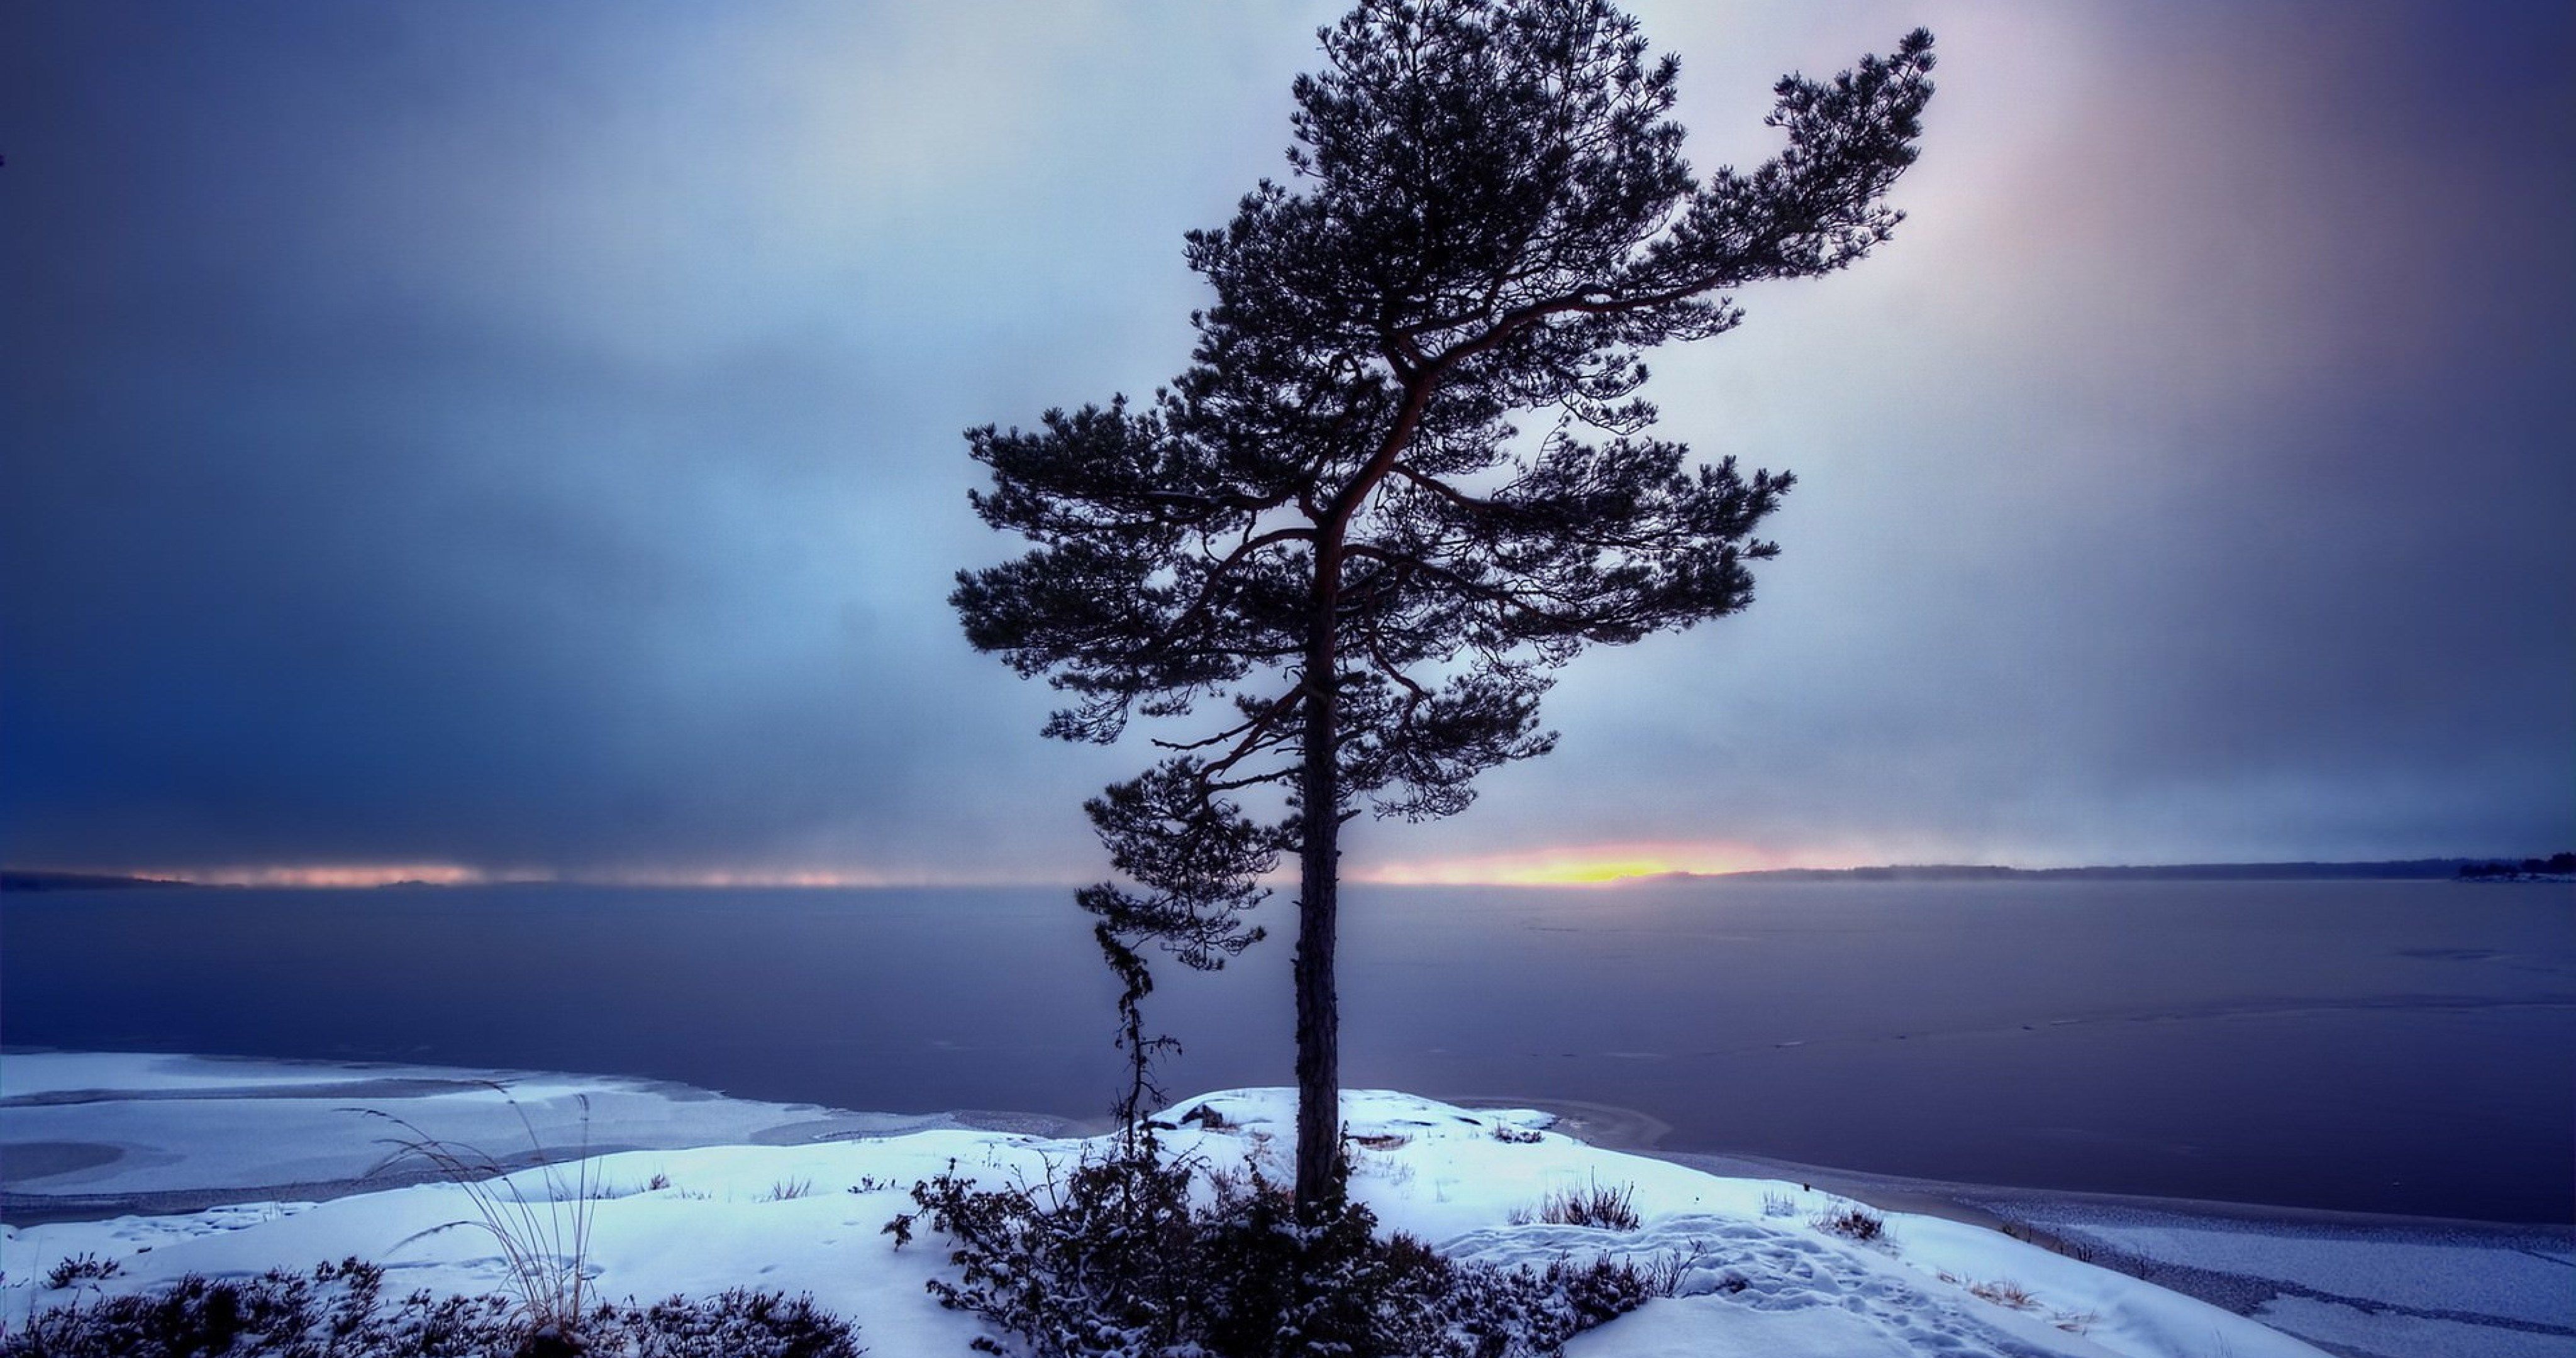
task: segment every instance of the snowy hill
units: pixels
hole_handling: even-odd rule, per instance
[[[1850,1202],[1788,1182],[1717,1177],[1669,1162],[1602,1150],[1545,1130],[1546,1114],[1465,1109],[1392,1092],[1352,1091],[1343,1106],[1355,1147],[1354,1190],[1390,1228],[1412,1232],[1455,1256],[1507,1263],[1614,1254],[1675,1270],[1677,1290],[1569,1345],[1570,1358],[1945,1355],[2315,1358],[2319,1351],[2247,1318],[1971,1225],[1891,1212],[1876,1240],[1846,1239],[1823,1223]],[[1038,1177],[1080,1155],[1085,1143],[1008,1130],[841,1124],[819,1142],[628,1150],[592,1159],[581,1177],[596,1186],[586,1268],[603,1298],[709,1295],[737,1285],[805,1294],[860,1326],[860,1341],[885,1358],[967,1352],[977,1322],[938,1307],[923,1285],[947,1265],[935,1235],[899,1249],[880,1227],[910,1204],[905,1188],[952,1165],[987,1181]],[[478,1230],[423,1231],[474,1215],[461,1187],[429,1182],[308,1202],[252,1202],[181,1214],[42,1224],[0,1231],[0,1319],[82,1294],[43,1286],[57,1261],[92,1253],[121,1267],[94,1287],[114,1293],[146,1289],[190,1273],[232,1277],[358,1255],[387,1266],[389,1291],[494,1292],[509,1285],[498,1249]],[[1287,1090],[1251,1090],[1201,1096],[1170,1109],[1169,1151],[1284,1176],[1294,1110]],[[1533,1221],[1552,1192],[1625,1188],[1641,1221],[1628,1231]],[[464,1085],[412,1104],[447,1104],[452,1125],[494,1133],[517,1115],[497,1092]],[[573,1181],[571,1169],[521,1171],[512,1181],[537,1200]],[[562,1090],[531,1088],[549,1137],[565,1129]],[[761,1135],[736,1113],[695,1129]],[[764,1106],[791,1124],[817,1110]],[[346,1167],[315,1164],[315,1177],[334,1177]],[[486,1150],[515,1149],[497,1133]]]

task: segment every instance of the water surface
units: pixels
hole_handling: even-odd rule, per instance
[[[2565,886],[2412,882],[1654,883],[1603,889],[1345,889],[1344,1083],[1455,1097],[1583,1100],[1635,1108],[1672,1126],[1663,1144],[1942,1179],[2495,1220],[2576,1220],[2576,895]],[[499,887],[360,891],[138,891],[11,894],[0,906],[0,1039],[15,1045],[378,1060],[646,1075],[762,1098],[887,1111],[993,1108],[1097,1116],[1116,1082],[1110,981],[1066,892],[1047,890],[758,891]],[[1271,920],[1279,936],[1216,977],[1165,967],[1149,1015],[1186,1045],[1165,1073],[1172,1091],[1290,1082],[1287,919]]]

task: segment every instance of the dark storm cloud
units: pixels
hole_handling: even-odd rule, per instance
[[[990,7],[962,11],[318,6],[17,8],[0,45],[0,265],[8,362],[0,380],[0,858],[72,867],[443,861],[497,871],[832,870],[905,876],[1071,876],[1095,871],[1076,801],[1141,756],[1041,745],[1042,692],[967,652],[941,602],[951,570],[1007,551],[966,514],[959,427],[1152,386],[1183,359],[1194,289],[1176,244],[1279,162],[1287,83],[1329,7]],[[1789,857],[2168,858],[2534,851],[2576,832],[2565,761],[2576,740],[2576,625],[2568,585],[2571,131],[2566,15],[2550,7],[2080,10],[1945,8],[1943,86],[1899,241],[1844,278],[1749,297],[1745,331],[1657,362],[1670,434],[1803,475],[1753,613],[1576,666],[1553,704],[1563,751],[1494,778],[1484,806],[1438,828],[1369,839],[1379,860],[1616,841],[1742,846]],[[1897,6],[1804,13],[1645,6],[1650,35],[1682,54],[1698,159],[1753,161],[1770,76],[1846,63],[1922,17]]]
[[[777,11],[729,22],[627,11],[321,8],[22,12],[9,112],[10,404],[5,808],[10,861],[83,864],[445,860],[505,869],[816,864],[911,873],[1030,863],[1000,836],[1042,807],[1078,824],[1059,792],[1021,788],[1041,760],[1032,695],[967,653],[939,603],[952,569],[990,549],[965,507],[958,427],[1038,400],[1066,356],[1132,323],[1134,274],[1173,255],[1171,230],[1130,246],[1084,189],[1118,189],[1148,165],[1072,178],[1066,142],[1152,141],[1143,107],[1086,119],[1093,81],[1139,82],[1133,64],[1084,73],[1013,72],[1082,26],[1031,15],[979,37],[903,16]],[[1171,278],[1152,310],[1176,336],[1185,299]],[[1111,268],[1065,277],[1064,246]]]

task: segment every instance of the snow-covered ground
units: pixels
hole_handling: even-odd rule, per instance
[[[904,1188],[951,1165],[980,1177],[1038,1176],[1080,1154],[1082,1142],[1026,1130],[732,1101],[666,1085],[536,1076],[512,1084],[516,1106],[467,1072],[46,1054],[0,1059],[0,1160],[15,1221],[36,1219],[27,1205],[166,1195],[214,1184],[225,1206],[0,1229],[0,1322],[73,1295],[42,1287],[55,1262],[90,1252],[122,1264],[105,1289],[143,1289],[189,1273],[239,1275],[361,1254],[388,1266],[388,1290],[507,1291],[493,1241],[476,1230],[422,1231],[474,1215],[462,1188],[440,1182],[374,1187],[384,1123],[341,1109],[376,1106],[440,1138],[508,1157],[538,1140],[556,1148],[580,1140],[586,1096],[591,1144],[631,1147],[589,1161],[583,1176],[598,1187],[587,1264],[599,1295],[645,1299],[742,1285],[804,1293],[860,1326],[862,1342],[883,1358],[965,1352],[977,1323],[938,1307],[922,1286],[945,1262],[935,1238],[899,1250],[879,1228],[910,1204]],[[2250,1318],[1981,1227],[1927,1215],[1888,1213],[1880,1241],[1847,1241],[1816,1224],[1848,1199],[1783,1180],[1720,1176],[1547,1133],[1544,1112],[1460,1108],[1393,1092],[1352,1091],[1342,1109],[1357,1144],[1354,1189],[1382,1218],[1459,1256],[1520,1263],[1607,1253],[1688,1263],[1682,1291],[1577,1339],[1572,1358],[1933,1354],[2284,1358],[2322,1351]],[[2280,1262],[2346,1269],[2347,1293],[2301,1285],[2265,1302],[2262,1318],[2324,1339],[2339,1353],[2519,1355],[2570,1352],[2569,1292],[2550,1293],[2547,1271],[2499,1279],[2494,1251],[2376,1256],[2348,1251],[2306,1260],[2242,1240],[2200,1240],[2201,1219],[2104,1221],[2099,1214],[2050,1224],[2140,1254],[2200,1251],[2215,1267],[2253,1277]],[[1250,1164],[1286,1176],[1293,1100],[1276,1090],[1211,1094],[1173,1108],[1169,1148],[1222,1167]],[[1526,1221],[1551,1191],[1629,1186],[1643,1225],[1624,1232]],[[2493,1285],[2518,1329],[2446,1320],[2444,1301]],[[574,1175],[563,1166],[519,1171],[511,1182],[538,1198]],[[2403,1308],[2393,1331],[2346,1302],[2384,1299]],[[301,1183],[338,1185],[324,1202],[261,1189]],[[2514,1268],[2576,1272],[2569,1257],[2533,1253]]]
[[[149,1054],[40,1052],[0,1055],[0,1204],[8,1221],[177,1210],[259,1199],[324,1198],[438,1177],[419,1162],[387,1166],[389,1124],[350,1112],[360,1106],[399,1116],[429,1138],[484,1148],[505,1163],[536,1159],[534,1147],[560,1157],[585,1144],[594,1152],[741,1144],[785,1144],[956,1127],[1055,1133],[1065,1129],[1061,1119],[1000,1115],[891,1115],[734,1099],[678,1084],[609,1077],[397,1065],[296,1062]]]
[[[2576,1227],[2453,1221],[1947,1183],[1725,1155],[1654,1152],[1721,1177],[1784,1177],[1818,1185],[1872,1203],[2002,1227],[2067,1254],[2248,1314],[2346,1358],[2529,1358],[2576,1354]]]
[[[2576,1241],[2566,1232],[2424,1222],[2360,1227],[2323,1221],[2288,1223],[2168,1212],[2147,1208],[2064,1202],[2006,1207],[2007,1213],[2071,1245],[2159,1280],[2193,1274],[2223,1278],[2220,1289],[2257,1296],[2253,1315],[2337,1352],[2373,1355],[2446,1355],[2461,1358],[2563,1358],[2576,1352]]]

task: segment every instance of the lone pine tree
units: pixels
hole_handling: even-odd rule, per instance
[[[1754,533],[1791,485],[1790,475],[1687,463],[1684,445],[1651,437],[1644,350],[1731,331],[1742,319],[1729,290],[1762,280],[1823,275],[1862,259],[1899,222],[1886,191],[1914,158],[1934,57],[1925,31],[1829,80],[1784,77],[1770,118],[1787,147],[1757,170],[1693,176],[1672,110],[1678,61],[1652,57],[1635,21],[1604,0],[1365,0],[1320,36],[1325,67],[1294,82],[1292,184],[1260,182],[1224,227],[1187,235],[1187,261],[1214,289],[1188,369],[1150,401],[1047,411],[1034,430],[980,428],[966,435],[993,486],[971,498],[983,520],[1035,544],[1018,560],[961,574],[952,598],[972,643],[1070,696],[1044,733],[1071,741],[1115,742],[1132,716],[1175,720],[1217,706],[1216,730],[1158,740],[1160,763],[1086,804],[1118,875],[1077,897],[1108,931],[1213,969],[1262,935],[1243,918],[1286,853],[1296,854],[1297,1201],[1313,1207],[1340,1193],[1335,949],[1339,829],[1363,808],[1416,821],[1461,811],[1480,772],[1551,748],[1537,711],[1551,672],[1591,644],[1620,644],[1742,610],[1753,597],[1749,564],[1777,551]],[[1533,438],[1511,422],[1526,411],[1547,421]]]

